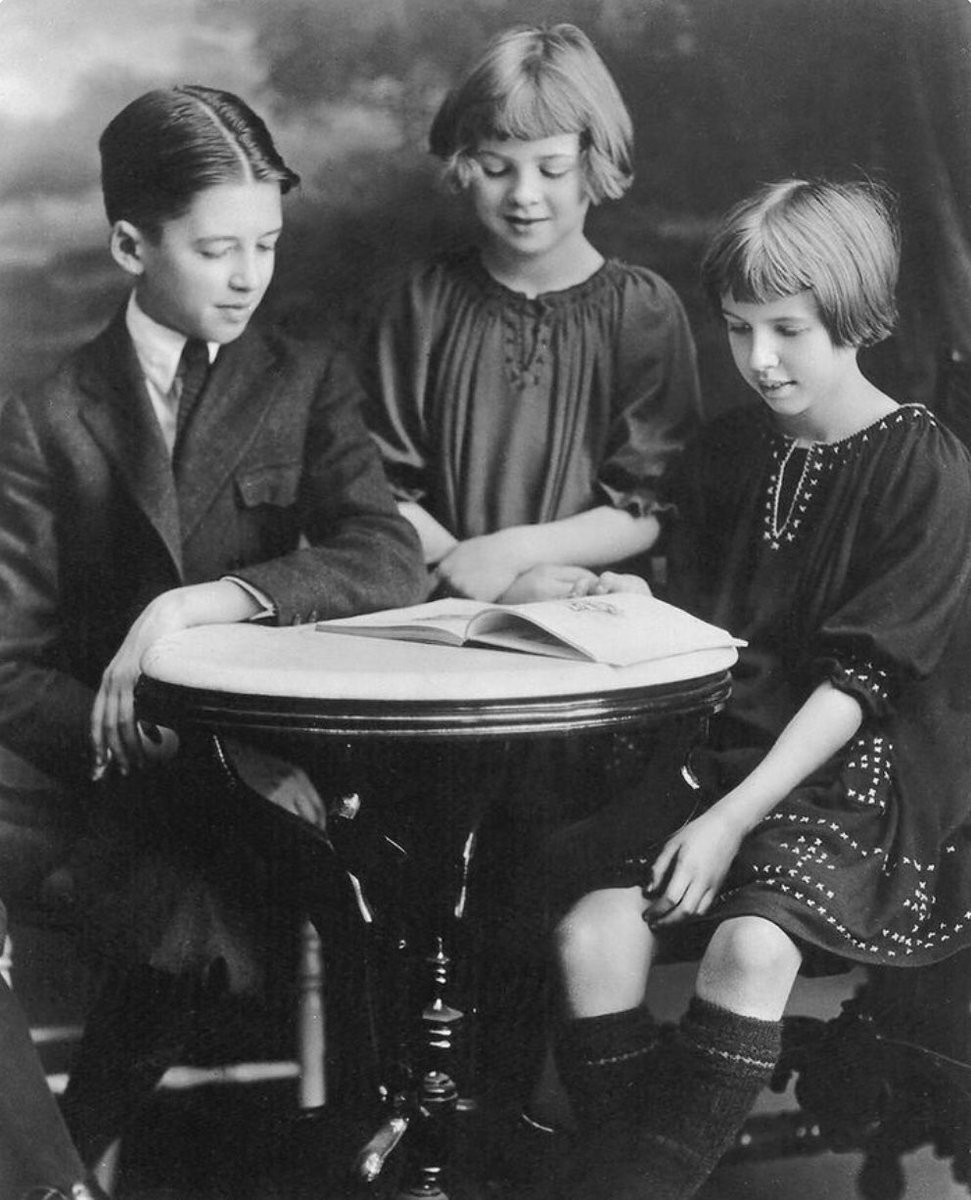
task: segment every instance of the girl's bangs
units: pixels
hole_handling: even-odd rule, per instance
[[[478,135],[529,141],[533,141],[564,134],[582,134],[587,124],[584,116],[569,98],[556,90],[540,88],[528,82],[522,82],[497,101],[488,118],[489,131],[480,130]]]
[[[725,284],[735,299],[745,303],[763,303],[812,289],[813,284],[804,267],[799,265],[791,247],[783,247],[773,237],[764,235],[743,240],[726,261]]]

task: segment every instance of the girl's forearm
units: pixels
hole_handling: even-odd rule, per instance
[[[788,794],[846,744],[859,728],[863,715],[860,705],[853,697],[826,682],[819,685],[782,731],[765,758],[742,782],[713,806],[713,810],[720,810],[743,834],[749,831]]]
[[[498,535],[508,539],[512,553],[521,571],[543,563],[556,563],[593,568],[608,566],[649,550],[657,540],[661,528],[655,515],[637,517],[607,504],[567,518],[540,524],[511,527]]]
[[[435,565],[457,544],[457,539],[435,518],[420,505],[412,501],[403,501],[398,504],[399,511],[414,527],[420,539],[426,565]]]

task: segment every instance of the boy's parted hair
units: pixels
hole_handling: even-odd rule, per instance
[[[895,292],[900,260],[900,238],[894,194],[871,181],[841,182],[793,179],[765,185],[726,213],[708,248],[701,269],[703,287],[715,311],[720,313],[726,294],[743,303],[760,303],[810,290],[814,295],[823,322],[835,347],[874,345],[891,334],[897,318]]]
[[[109,223],[125,219],[150,236],[158,236],[163,222],[184,215],[196,194],[214,185],[252,180],[277,182],[284,194],[299,183],[299,176],[285,165],[263,120],[233,93],[199,85],[183,85],[146,92],[126,106],[106,127],[99,141],[104,203]]]
[[[587,193],[593,202],[622,196],[632,183],[632,125],[629,113],[609,71],[585,34],[573,25],[562,23],[547,27],[514,27],[494,37],[461,83],[448,93],[432,123],[429,140],[431,152],[445,162],[445,179],[458,189],[466,187],[475,169],[472,159],[480,142],[490,139],[538,140],[562,134],[579,134]]]

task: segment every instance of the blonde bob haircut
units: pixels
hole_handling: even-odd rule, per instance
[[[843,183],[794,179],[766,185],[731,209],[722,220],[707,250],[701,267],[702,282],[710,304],[720,314],[725,295],[744,303],[761,303],[807,291],[813,292],[821,319],[835,347],[874,345],[890,335],[896,322],[895,291],[899,268],[900,240],[895,198],[886,188],[869,181]]]
[[[586,35],[574,25],[562,23],[547,27],[514,27],[495,36],[462,82],[447,94],[432,124],[429,140],[431,152],[444,161],[444,178],[456,191],[467,187],[476,169],[473,158],[479,144],[488,139],[533,141],[564,134],[578,134],[587,194],[593,203],[622,196],[632,183],[632,123],[625,104],[607,68]]]

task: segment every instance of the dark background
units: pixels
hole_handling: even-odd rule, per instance
[[[713,408],[741,394],[719,332],[705,311],[696,284],[697,263],[716,214],[759,182],[793,174],[875,175],[901,191],[906,250],[900,335],[868,359],[868,369],[899,398],[937,402],[942,356],[971,354],[971,290],[968,239],[971,186],[971,2],[960,0],[82,0],[3,0],[0,20],[0,391],[41,377],[71,347],[101,327],[126,287],[106,252],[106,228],[98,190],[97,136],[110,117],[136,94],[160,83],[201,82],[240,92],[267,120],[287,160],[304,178],[300,193],[287,201],[288,228],[269,305],[300,329],[350,328],[376,280],[399,263],[467,233],[461,206],[442,192],[424,143],[429,121],[444,91],[491,33],[514,22],[573,20],[591,35],[617,79],[635,117],[637,179],[631,194],[592,213],[589,232],[602,251],[655,267],[675,285],[687,305],[699,342],[704,384]]]

